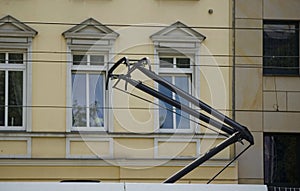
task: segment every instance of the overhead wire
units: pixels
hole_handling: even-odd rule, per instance
[[[237,63],[234,67],[230,64],[222,63],[224,64],[191,64],[191,66],[198,67],[223,68],[232,68],[255,69],[268,68],[267,66],[263,66],[262,63],[257,63],[253,62],[250,64]],[[237,30],[262,31],[265,29],[262,27],[242,27],[220,26],[188,26],[188,28],[197,29],[227,30]],[[108,23],[105,24],[93,24],[93,26],[121,27],[146,28],[164,28],[170,25],[158,24],[128,24]],[[273,58],[272,56],[258,55],[242,55],[234,54],[236,55],[226,54],[198,54],[200,55],[195,55],[196,57],[219,58]],[[85,26],[87,24],[72,22],[56,22],[34,21],[24,21],[23,24],[34,25],[49,25],[72,26],[77,26],[81,25]],[[54,64],[65,64],[72,63],[72,61],[66,60],[57,60],[35,59],[25,59],[24,62],[30,62],[33,64],[45,64],[49,63]],[[109,53],[110,57],[126,55],[135,56],[157,56],[158,54],[143,52],[138,53],[134,52],[115,52]],[[72,52],[64,51],[40,50],[35,50],[33,51],[29,51],[23,52],[34,55],[39,54],[60,54],[64,55],[72,54]],[[255,109],[251,110],[245,109],[224,109],[220,108],[219,110],[228,112],[235,111],[242,111],[265,112],[275,112],[272,110],[264,110],[266,109],[259,110]],[[33,105],[29,106],[23,106],[21,107],[43,108],[70,108],[67,106],[41,105],[37,106],[38,105]],[[101,107],[104,109],[146,109],[141,107],[130,107],[126,108],[114,107]],[[298,67],[287,66],[289,67],[274,67],[280,69],[280,68],[289,69],[298,69]],[[275,57],[288,58],[299,58],[299,56],[277,56]],[[285,110],[279,112],[299,113],[300,111],[283,111]],[[12,106],[4,105],[0,105],[0,107],[14,107]],[[105,62],[110,65],[114,64],[114,62]],[[152,63],[152,65],[157,65],[160,63]],[[90,50],[90,53],[98,51]],[[183,25],[178,28],[185,28]],[[299,28],[296,28],[295,31],[299,31]],[[291,30],[289,29],[280,29],[283,30]],[[277,101],[277,95],[276,98]]]
[[[116,89],[122,92],[137,98],[149,103],[150,103],[159,107],[163,109],[165,109],[179,116],[192,122],[208,129],[216,133],[225,137],[229,137],[229,135],[222,133],[208,126],[196,121],[197,120],[194,120],[182,115],[173,110],[163,106],[151,101],[144,98],[135,94],[129,92],[121,89],[117,87],[113,87]]]

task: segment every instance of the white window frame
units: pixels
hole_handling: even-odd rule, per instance
[[[66,40],[67,48],[67,80],[66,84],[67,88],[66,97],[67,108],[66,115],[66,132],[76,131],[77,130],[72,128],[72,63],[72,52],[79,52],[96,53],[105,55],[106,63],[102,66],[91,66],[88,68],[83,68],[86,66],[77,66],[77,69],[80,69],[90,71],[100,71],[107,72],[112,65],[108,63],[113,60],[114,44],[119,35],[119,34],[92,18],[90,18],[73,27],[62,33]],[[105,128],[93,128],[93,130],[100,131],[113,131],[113,114],[111,109],[106,109],[105,113],[106,117],[104,120]],[[108,91],[105,91],[105,102],[106,106],[111,105],[112,96],[111,85],[112,84],[108,84]],[[82,131],[89,131],[87,127],[82,129],[76,129]],[[91,28],[95,28],[97,30],[91,30]]]
[[[25,131],[30,132],[32,129],[32,40],[38,33],[37,31],[21,22],[15,18],[9,15],[8,15],[0,19],[0,23],[5,23],[5,25],[0,25],[0,51],[3,52],[9,51],[12,52],[23,52],[25,56],[24,57],[24,68],[11,68],[14,70],[24,70],[23,77],[26,79],[22,81],[24,84],[23,89],[23,97],[24,95],[23,106],[24,106],[23,111],[25,113],[23,117],[23,128],[14,128],[8,127],[0,128],[0,131]],[[10,25],[11,27],[1,28],[6,25]]]
[[[163,56],[167,55],[171,56],[182,55],[189,58],[193,63],[200,64],[200,56],[201,43],[207,38],[197,31],[179,21],[178,21],[151,35],[151,39],[154,45],[154,63],[158,63],[153,67],[154,72],[159,73],[163,72],[163,70],[159,68],[159,64],[160,60],[158,56],[163,55]],[[159,113],[158,108],[154,113],[154,132],[183,133],[192,133],[199,132],[199,128],[193,123],[192,127],[189,129],[176,129],[167,131],[159,128]],[[191,94],[196,97],[198,97],[200,92],[196,92],[200,90],[200,70],[195,70],[198,68],[191,64],[192,73]],[[180,68],[180,72],[186,70],[186,68]],[[172,71],[176,72],[176,68],[173,68]],[[193,120],[192,116],[189,117]],[[158,103],[157,99],[155,103]]]
[[[187,77],[189,82],[188,93],[191,94],[192,94],[192,88],[194,80],[193,79],[194,73],[192,67],[192,59],[188,57],[174,54],[175,55],[163,55],[159,56],[159,61],[161,57],[162,58],[171,58],[173,59],[172,68],[164,68],[160,67],[160,63],[159,62],[158,71],[159,75],[163,77],[164,76],[170,76],[172,80],[172,84],[175,84],[175,78],[179,76],[183,76]],[[174,106],[172,110],[174,112],[172,113],[173,119],[173,128],[167,129],[161,129],[160,127],[160,132],[167,132],[180,131],[184,132],[189,131],[194,128],[193,125],[193,124],[190,120],[189,128],[183,129],[176,128],[177,125],[176,120],[176,109]],[[188,58],[190,61],[190,67],[188,68],[177,68],[176,66],[176,62],[178,58]],[[172,92],[172,98],[175,99],[175,93]],[[192,116],[190,115],[189,114],[189,118],[192,119]],[[191,106],[190,104],[187,106]]]
[[[28,75],[27,68],[27,64],[26,60],[27,60],[26,50],[14,49],[8,50],[3,49],[5,50],[0,50],[0,53],[5,53],[5,63],[1,63],[0,66],[0,71],[4,71],[5,73],[5,111],[4,115],[5,119],[5,123],[4,126],[0,126],[0,130],[6,131],[6,130],[10,131],[11,129],[12,131],[19,130],[26,130],[26,126],[27,127],[28,127],[29,121],[27,118],[27,114],[28,112],[26,108],[28,104],[27,98],[28,96],[27,91],[28,93],[27,86],[27,81]],[[22,106],[23,104],[22,113],[22,126],[8,126],[8,93],[9,89],[8,78],[8,72],[10,72],[11,71],[18,71],[23,72],[23,82],[22,87],[23,85],[23,89]],[[13,64],[9,63],[9,60],[8,55],[11,53],[22,53],[23,55],[23,64]],[[27,130],[30,130],[29,127]]]
[[[90,119],[89,115],[90,111],[89,107],[87,105],[86,112],[86,122],[87,126],[81,127],[74,127],[72,123],[72,117],[73,107],[72,105],[71,116],[71,131],[105,131],[108,129],[107,126],[107,119],[108,121],[107,113],[105,109],[108,104],[107,97],[105,94],[105,83],[107,71],[107,66],[106,64],[100,65],[90,65],[90,56],[93,55],[104,56],[104,63],[108,63],[108,58],[107,60],[108,55],[104,52],[91,53],[87,52],[84,54],[87,58],[87,64],[85,65],[74,65],[73,62],[73,55],[84,55],[79,52],[73,51],[75,52],[71,54],[72,59],[70,71],[71,69],[71,79],[72,77],[73,72],[74,72],[87,75],[86,76],[86,104],[90,103],[89,102],[89,80],[88,76],[91,74],[99,74],[103,73],[104,76],[103,81],[103,94],[104,92],[103,99],[104,97],[103,104],[104,110],[103,114],[104,126],[102,127],[93,127],[89,126],[90,124]],[[71,96],[70,101],[72,102],[72,87],[71,92]]]

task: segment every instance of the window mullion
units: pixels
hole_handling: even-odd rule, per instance
[[[8,70],[5,70],[5,113],[4,118],[5,116],[5,121],[4,126],[7,127],[8,127],[8,89],[9,91],[8,84]]]
[[[87,122],[86,126],[89,127],[90,127],[90,116],[89,118],[90,114],[89,101],[89,73],[86,73],[86,124]]]
[[[90,55],[87,55],[87,66],[90,66]]]
[[[172,114],[173,118],[173,129],[176,129],[177,126],[176,121],[176,114],[177,116],[176,112],[177,114],[176,107],[174,107],[172,108],[173,112]],[[172,84],[176,85],[175,84],[175,76],[174,75],[172,76],[171,77]],[[172,99],[175,100],[176,100],[176,96],[174,92],[172,92]]]

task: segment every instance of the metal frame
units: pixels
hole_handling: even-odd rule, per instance
[[[106,89],[108,89],[109,78],[112,80],[117,79],[117,81],[113,87],[117,87],[116,86],[120,80],[124,80],[126,82],[125,89],[126,89],[128,83],[136,88],[173,106],[177,108],[214,127],[219,129],[224,134],[228,135],[226,139],[218,145],[207,152],[203,155],[197,158],[192,162],[176,173],[170,177],[165,180],[164,183],[174,183],[197,167],[205,162],[227,147],[237,142],[241,142],[243,144],[242,140],[246,140],[249,144],[249,145],[242,153],[252,145],[254,144],[254,140],[252,135],[248,129],[235,121],[196,98],[170,83],[152,71],[151,72],[151,67],[150,62],[148,58],[144,58],[140,60],[135,60],[132,65],[127,57],[123,57],[112,66],[108,73],[106,84]],[[179,101],[175,100],[144,84],[140,81],[132,79],[131,74],[134,70],[138,70],[154,81],[161,85],[165,87],[174,93],[180,96],[213,117],[210,117],[186,105],[180,103]],[[126,74],[113,74],[114,70],[122,64],[126,65],[128,70]],[[144,66],[148,64],[148,69]],[[233,159],[236,160],[237,157]],[[214,117],[215,119],[211,118]]]

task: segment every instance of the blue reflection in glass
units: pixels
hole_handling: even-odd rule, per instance
[[[188,129],[190,128],[189,115],[189,114],[178,109],[176,109],[176,128],[183,129]],[[176,86],[181,88],[184,91],[188,92],[189,90],[189,78],[186,76],[176,76],[175,79],[175,84]],[[176,96],[176,100],[180,102],[183,105],[187,105],[188,107],[188,101],[178,96]]]
[[[162,107],[159,108],[159,120],[160,128],[165,129],[173,129],[173,112],[172,114],[173,107],[169,104],[160,100],[159,103]],[[163,86],[161,85],[159,85],[158,89],[160,93],[161,93],[171,98],[172,98],[172,92]],[[169,82],[171,82],[172,79],[171,76],[164,76],[163,78]]]
[[[73,127],[86,127],[87,123],[86,125],[86,74],[74,73],[72,75],[72,118],[73,120],[72,121]]]
[[[103,79],[103,75],[99,74],[90,74],[89,77],[89,96],[90,120],[90,126],[93,127],[103,127],[104,125],[104,117],[103,113],[104,101]]]

